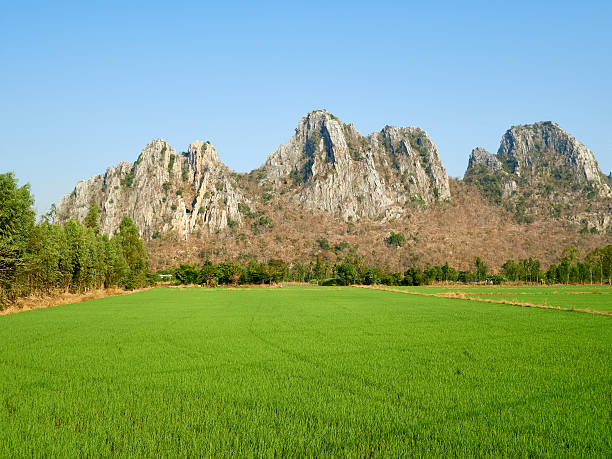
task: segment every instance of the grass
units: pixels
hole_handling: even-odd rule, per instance
[[[612,450],[611,403],[612,320],[608,317],[353,288],[313,288],[254,289],[250,290],[158,289],[0,317],[0,456],[197,456],[204,455],[267,456],[338,456],[474,455],[605,456]]]
[[[554,285],[550,286],[546,285],[542,286],[536,285],[511,286],[479,285],[477,284],[469,286],[463,285],[451,285],[445,286],[394,286],[390,288],[410,291],[420,293],[428,293],[432,294],[443,293],[460,292],[468,294],[479,294],[516,293],[546,293],[550,294],[559,293],[577,293],[581,292],[586,293],[593,292],[591,293],[603,292],[612,293],[612,286],[606,285]]]
[[[493,295],[479,294],[470,294],[466,296],[479,299],[479,298],[495,300],[504,300],[513,302],[528,303],[538,305],[558,306],[563,308],[586,309],[599,311],[612,312],[612,291],[610,294],[592,293],[573,294],[569,293],[555,294],[539,294],[535,295],[525,294],[513,294],[509,293]]]

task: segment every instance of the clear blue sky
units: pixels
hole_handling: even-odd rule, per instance
[[[180,152],[194,139],[212,140],[224,162],[237,171],[248,171],[262,164],[269,153],[290,137],[300,118],[312,109],[325,108],[366,134],[388,125],[423,127],[436,142],[449,175],[462,176],[472,147],[482,146],[495,153],[502,135],[509,126],[543,120],[554,120],[594,151],[604,173],[612,170],[612,7],[610,2],[519,1],[489,2],[285,2],[258,4],[254,2],[114,2],[4,2],[0,9],[0,162],[0,172],[14,170],[22,183],[30,182],[41,213],[80,180],[97,174],[122,160],[134,161],[145,144],[157,137],[166,139]]]

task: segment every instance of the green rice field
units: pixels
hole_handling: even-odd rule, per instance
[[[0,457],[83,456],[250,456],[386,456],[566,456],[611,457],[612,439],[612,317],[578,312],[531,308],[349,287],[289,287],[273,289],[158,289],[0,317]],[[600,307],[610,309],[611,295],[602,295]]]
[[[503,300],[513,302],[552,306],[573,309],[584,309],[609,312],[612,312],[612,292],[609,294],[593,294],[589,293],[575,294],[568,293],[556,294],[526,294],[506,293],[493,295],[489,294],[469,294],[465,296],[478,299]]]
[[[420,293],[427,293],[431,294],[455,292],[459,292],[475,294],[517,293],[551,294],[562,293],[608,293],[612,294],[612,286],[606,285],[567,285],[541,286],[537,285],[515,286],[508,286],[502,285],[498,286],[492,285],[480,285],[476,284],[471,286],[459,285],[437,286],[394,286],[390,288],[403,290]]]

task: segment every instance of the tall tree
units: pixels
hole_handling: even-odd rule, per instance
[[[29,184],[18,187],[17,182],[12,172],[0,174],[0,302],[13,299],[23,287],[23,280],[19,278],[25,266],[25,252],[29,237],[35,222],[35,213],[32,207],[34,201],[31,195]]]
[[[100,226],[99,222],[100,216],[100,210],[96,203],[92,201],[88,212],[83,222],[85,226],[93,230],[95,235],[100,235]]]
[[[145,286],[147,282],[146,276],[148,265],[148,255],[142,239],[140,238],[138,229],[132,220],[127,216],[121,221],[118,234],[114,237],[118,237],[120,244],[123,256],[129,268],[129,273],[124,286],[125,288],[132,289]]]
[[[481,259],[480,257],[476,257],[474,264],[475,266],[475,274],[476,280],[481,282],[485,280],[486,280],[487,274],[487,267]]]

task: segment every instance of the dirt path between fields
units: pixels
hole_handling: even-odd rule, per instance
[[[516,306],[543,309],[551,309],[555,310],[579,312],[598,315],[612,316],[612,312],[583,309],[568,308],[556,306],[534,304],[530,303],[516,302],[504,300],[497,300],[473,297],[465,296],[466,294],[462,292],[454,292],[431,294],[390,288],[386,287],[353,285],[355,287],[385,291],[422,296],[426,296],[442,298],[456,299],[481,302]]]
[[[464,292],[458,292],[468,295],[478,296],[485,295],[540,295],[580,295],[587,294],[600,295],[598,294],[607,295],[612,295],[612,292],[558,292],[554,291],[552,292],[505,292],[478,293]]]

